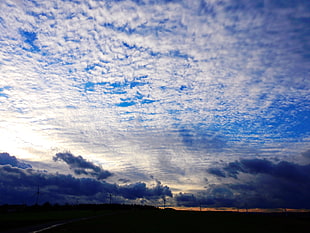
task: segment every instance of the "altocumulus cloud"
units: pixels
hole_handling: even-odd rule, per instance
[[[182,193],[176,195],[176,199],[179,205],[192,206],[196,206],[200,204],[211,206],[247,207],[266,208],[310,208],[309,192],[310,188],[310,164],[302,165],[286,161],[275,163],[267,159],[243,159],[226,164],[221,167],[212,167],[207,170],[208,174],[217,177],[221,180],[221,184],[209,184],[205,190],[196,194]]]
[[[164,186],[158,181],[156,186],[152,187],[148,187],[145,183],[139,182],[122,186],[115,184],[113,184],[93,178],[79,178],[66,174],[52,173],[34,170],[31,165],[21,162],[15,157],[11,156],[7,153],[0,153],[0,159],[1,163],[0,168],[0,186],[1,200],[0,204],[33,204],[36,197],[37,187],[40,186],[40,204],[47,201],[51,203],[71,203],[76,201],[90,203],[102,203],[107,201],[109,194],[113,194],[115,202],[128,202],[140,198],[144,198],[150,200],[160,199],[166,196],[173,196],[168,186]]]
[[[22,198],[31,197],[40,184],[41,199],[65,200],[96,201],[105,200],[107,193],[126,199],[140,197],[155,199],[160,195],[170,194],[170,190],[158,182],[150,187],[146,185],[151,174],[175,189],[187,192],[203,189],[200,193],[178,195],[179,203],[201,202],[216,206],[238,205],[267,206],[268,201],[274,206],[302,206],[292,202],[294,194],[301,201],[305,200],[308,174],[305,170],[310,157],[309,148],[310,133],[309,24],[310,0],[291,1],[179,0],[111,0],[107,1],[79,0],[38,0],[26,1],[0,0],[0,150],[38,162],[50,160],[50,148],[75,151],[80,154],[93,154],[97,161],[106,161],[109,166],[108,171],[80,156],[65,153],[54,155],[58,163],[46,164],[48,172],[36,171],[25,163],[7,154],[2,156],[1,171],[14,183],[5,185],[5,175],[1,176],[1,196],[11,197],[20,193]],[[53,166],[57,167],[62,161],[72,170],[72,175],[50,173]],[[305,151],[297,164],[281,161],[300,151]],[[266,160],[242,160],[253,155],[279,159],[277,163]],[[111,180],[121,178],[118,184],[110,184]],[[205,184],[206,177],[210,183]]]

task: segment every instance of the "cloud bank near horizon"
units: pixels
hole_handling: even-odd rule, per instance
[[[213,183],[206,183],[205,190],[195,194],[185,193],[180,193],[175,196],[176,200],[179,205],[192,206],[198,206],[200,205],[209,207],[218,206],[245,208],[310,208],[309,194],[310,182],[310,164],[300,165],[292,162],[282,161],[275,163],[267,159],[252,158],[254,159],[243,159],[226,164],[222,162],[221,166],[207,168],[207,173],[218,178],[221,182]]]
[[[109,183],[98,178],[79,178],[69,174],[63,174],[59,172],[55,173],[50,173],[49,171],[35,170],[29,165],[19,161],[16,157],[11,156],[7,153],[0,153],[0,159],[1,163],[0,168],[0,190],[2,194],[0,204],[26,204],[30,205],[34,204],[37,197],[37,192],[38,186],[40,191],[39,200],[39,205],[45,202],[63,204],[67,203],[71,204],[82,203],[109,203],[111,194],[113,197],[113,203],[136,203],[132,201],[140,200],[144,203],[153,203],[166,197],[172,197],[172,193],[168,186],[163,185],[158,180],[155,186],[149,188],[145,183],[140,182],[121,185]],[[76,159],[78,162],[84,159],[80,156],[76,157],[70,154],[71,159]],[[60,157],[65,154],[68,155],[68,153],[64,153],[57,156]],[[88,165],[93,164],[88,161]]]
[[[208,168],[204,177],[216,176],[219,182],[212,182],[205,178],[205,188],[195,193],[177,193],[173,195],[170,188],[155,179],[156,184],[150,187],[144,182],[131,183],[123,177],[124,183],[120,181],[121,184],[111,183],[95,177],[76,177],[70,174],[54,173],[47,171],[34,170],[31,165],[21,161],[7,153],[0,153],[1,193],[5,194],[1,200],[1,204],[34,204],[37,192],[37,187],[40,187],[40,203],[49,202],[53,204],[58,203],[62,204],[67,203],[109,203],[112,194],[114,203],[136,203],[156,205],[162,205],[163,199],[167,200],[166,205],[171,206],[185,206],[192,207],[196,206],[211,207],[261,208],[310,208],[310,203],[308,197],[308,191],[310,187],[310,164],[302,165],[285,161],[281,161],[276,163],[266,159],[244,159],[219,166]],[[75,156],[67,152],[59,155],[69,155],[72,160],[84,160],[82,156]],[[88,161],[88,165],[96,166]]]

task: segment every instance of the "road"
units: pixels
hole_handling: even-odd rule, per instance
[[[59,221],[55,221],[42,224],[30,226],[15,229],[11,229],[6,231],[0,231],[0,233],[38,233],[43,232],[47,230],[61,226],[67,224],[74,222],[88,220],[88,219],[92,219],[104,216],[113,215],[118,213],[119,212],[114,212],[112,213],[105,213],[105,214],[79,218],[66,220]]]

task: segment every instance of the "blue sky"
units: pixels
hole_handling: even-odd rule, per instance
[[[310,4],[307,0],[289,1],[257,0],[253,1],[216,0],[174,1],[163,0],[71,1],[67,0],[39,1],[5,0],[0,2],[0,154],[0,162],[3,174],[12,175],[19,172],[36,181],[27,187],[30,195],[32,186],[41,185],[49,198],[53,182],[46,178],[39,181],[37,177],[62,175],[68,177],[69,182],[94,181],[93,186],[101,186],[90,194],[76,192],[73,199],[104,201],[105,194],[113,191],[120,201],[146,199],[151,202],[166,195],[172,205],[197,205],[198,202],[216,206],[306,207],[310,207],[306,192],[310,185],[309,163],[310,139],[310,80],[309,76],[310,58]],[[18,192],[18,182],[12,178],[12,184],[2,192]],[[292,202],[296,195],[304,197],[304,204]],[[129,195],[137,187],[146,194]],[[68,193],[53,199],[71,200]],[[262,183],[268,191],[265,195],[261,194]],[[7,202],[20,202],[18,195]],[[98,181],[97,174],[103,174],[104,179]],[[292,184],[298,181],[302,182],[297,188]],[[153,195],[155,188],[163,191]],[[128,186],[127,195],[121,190]],[[278,193],[287,193],[282,198]]]

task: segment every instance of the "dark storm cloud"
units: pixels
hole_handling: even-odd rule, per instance
[[[53,158],[54,161],[62,160],[63,161],[69,165],[70,169],[74,171],[75,174],[80,175],[89,175],[97,178],[98,179],[105,179],[112,175],[113,174],[108,171],[104,170],[100,167],[86,160],[81,156],[75,156],[69,152],[64,152],[66,153],[57,153]]]
[[[134,184],[130,184],[125,186],[120,187],[119,191],[121,192],[123,197],[130,199],[142,198],[153,199],[155,198],[168,196],[172,197],[172,195],[171,191],[168,186],[164,186],[158,181],[156,186],[152,188],[147,188],[145,183],[139,182]]]
[[[129,179],[121,178],[117,180],[122,183],[127,183],[131,181]]]
[[[212,174],[219,177],[226,177],[225,173],[220,169],[218,168],[210,168],[206,170],[208,171],[208,173]]]
[[[278,162],[280,163],[275,164],[270,161],[266,159],[242,159],[244,160],[237,161],[230,163],[222,169],[226,172],[227,176],[233,177],[238,179],[238,174],[245,173],[255,175],[263,174],[282,179],[289,180],[296,182],[305,182],[310,181],[310,165],[301,165],[284,161]],[[213,175],[219,176],[220,174],[213,173]]]
[[[310,159],[310,149],[306,151],[301,153],[303,157],[308,158],[306,159]]]
[[[189,193],[180,193],[177,195],[175,195],[175,198],[178,204],[178,205],[190,207],[196,206],[211,207],[233,207],[237,204],[232,191],[228,188],[222,185],[211,185],[211,189],[210,187],[207,191],[200,192],[195,194]]]
[[[40,199],[46,201],[53,203],[61,203],[70,202],[71,199],[82,197],[93,197],[97,194],[111,191],[116,189],[114,185],[109,184],[97,181],[96,179],[84,178],[79,179],[70,175],[56,174],[52,174],[40,172],[37,172],[31,169],[21,169],[12,167],[8,165],[0,166],[0,188],[2,195],[1,204],[20,204],[24,203],[29,204],[34,204],[35,197],[38,185],[40,188],[41,195]]]
[[[196,197],[193,195],[195,194],[180,193],[179,194],[175,196],[177,203],[182,206],[187,206],[189,207],[194,206],[198,206],[200,204]]]
[[[107,202],[110,194],[122,201],[126,202],[126,200],[134,200],[138,198],[155,199],[159,199],[165,196],[172,196],[171,192],[168,186],[164,186],[158,181],[156,186],[150,188],[146,186],[146,184],[141,182],[130,184],[123,186],[109,183],[92,178],[77,178],[71,175],[60,174],[58,173],[53,174],[48,172],[36,171],[31,168],[24,169],[7,164],[8,165],[0,165],[0,189],[1,197],[0,204],[34,204],[36,197],[38,186],[40,189],[40,204],[47,201],[51,203],[71,203],[76,201],[90,203],[102,203]]]
[[[32,166],[31,165],[17,160],[15,156],[11,156],[7,153],[3,152],[5,153],[0,153],[0,165],[11,165],[12,167],[16,167],[24,169],[28,168],[32,168]]]
[[[309,189],[310,191],[310,164],[306,165],[301,165],[285,161],[274,163],[266,159],[245,159],[226,164],[222,169],[218,168],[208,168],[208,173],[227,180],[227,183],[220,184],[212,184],[204,191],[194,195],[195,199],[187,200],[182,193],[176,199],[180,205],[189,205],[195,200],[196,204],[201,203],[211,206],[230,206],[241,207],[278,208],[310,208]],[[235,180],[228,179],[232,177]]]
[[[237,178],[237,175],[241,172],[254,174],[261,173],[268,173],[272,171],[273,165],[270,161],[266,160],[258,159],[243,159],[245,160],[237,161],[227,164],[229,165],[223,168],[227,173],[227,175],[232,177]]]

